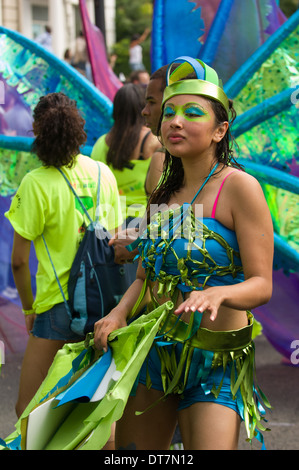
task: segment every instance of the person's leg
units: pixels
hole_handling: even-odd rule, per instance
[[[148,390],[145,385],[139,384],[136,395],[129,398],[123,417],[116,424],[116,449],[159,450],[168,450],[170,446],[173,434],[175,430],[177,422],[177,410],[178,399],[172,396],[156,404],[150,409],[139,415],[134,414],[137,411],[143,411],[153,404],[163,396],[163,392],[152,389]]]
[[[189,450],[237,450],[241,419],[237,412],[226,406],[220,405],[214,402],[200,402],[194,404],[189,407],[184,409],[179,412],[179,421],[180,429],[183,441],[184,449]]]
[[[113,423],[111,427],[111,433],[110,437],[105,445],[102,450],[115,450],[115,423]]]
[[[70,328],[70,320],[63,302],[54,306],[49,310],[36,316],[31,334],[29,338],[23,361],[20,380],[19,395],[16,407],[17,416],[19,417],[27,406],[33,397],[46,376],[56,354],[66,343],[71,343],[81,341],[84,339],[73,332]]]
[[[16,413],[19,418],[33,397],[46,376],[56,354],[59,349],[63,347],[66,341],[58,340],[51,340],[40,338],[30,335],[24,357],[21,372],[19,390],[19,394],[16,406]]]

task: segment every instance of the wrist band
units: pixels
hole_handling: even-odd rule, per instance
[[[35,314],[35,310],[34,309],[26,310],[22,309],[22,311],[25,316],[33,314]]]

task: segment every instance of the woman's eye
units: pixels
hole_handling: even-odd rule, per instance
[[[173,117],[175,115],[175,111],[171,108],[165,108],[163,114],[164,117],[167,118]]]
[[[192,107],[190,108],[185,109],[185,112],[186,116],[194,118],[196,118],[204,115],[204,113],[201,109]]]

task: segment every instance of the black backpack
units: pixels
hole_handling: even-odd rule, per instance
[[[107,314],[116,306],[129,286],[126,280],[124,266],[114,263],[114,248],[107,243],[111,237],[109,233],[104,227],[100,225],[98,219],[94,222],[89,215],[85,207],[64,173],[59,169],[78,201],[90,222],[80,244],[71,268],[68,283],[68,291],[69,301],[66,300],[45,240],[43,235],[44,242],[70,319],[70,326],[71,330],[81,336],[85,336],[89,332],[93,331],[94,323]],[[98,165],[99,169],[97,203],[97,208],[100,200],[100,165]]]

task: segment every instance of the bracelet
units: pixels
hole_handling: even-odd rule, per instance
[[[26,310],[22,309],[22,311],[25,316],[35,314],[35,309]]]

